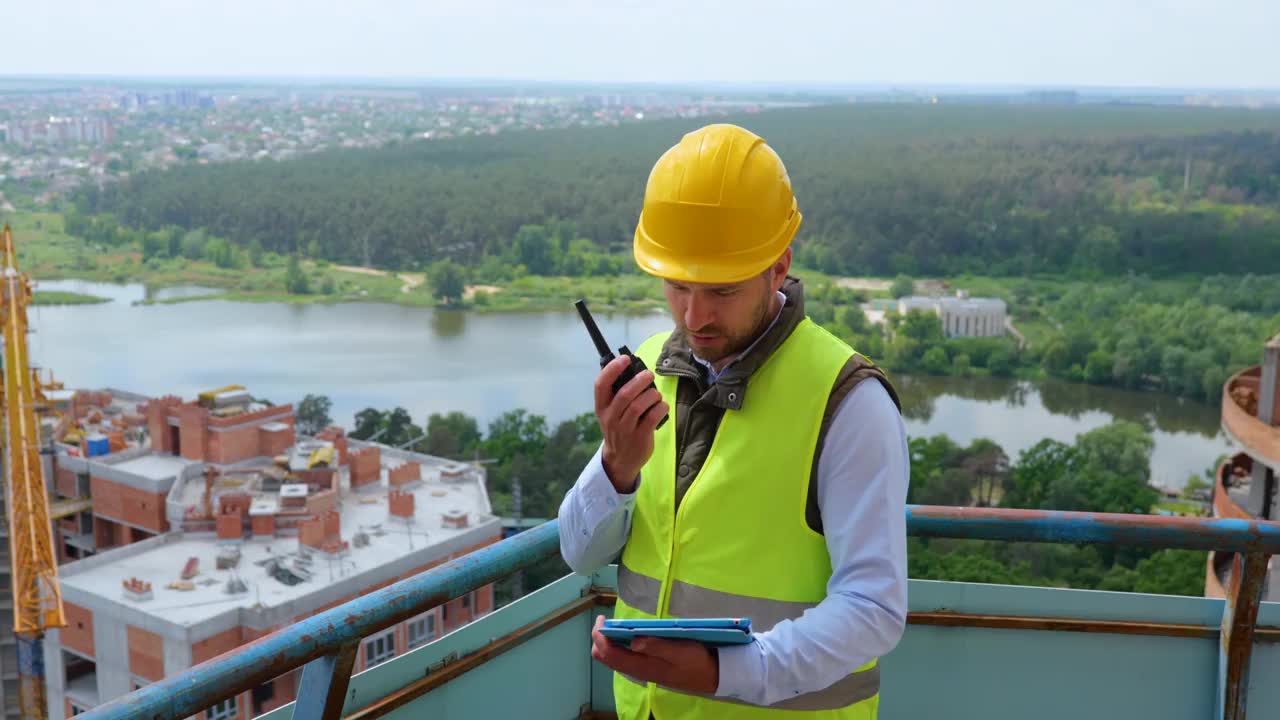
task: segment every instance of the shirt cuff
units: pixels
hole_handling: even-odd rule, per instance
[[[763,687],[764,675],[764,647],[758,639],[752,642],[738,645],[725,645],[718,648],[719,675],[716,696],[730,698],[747,702],[757,702]]]
[[[634,507],[639,482],[628,495],[619,493],[610,480],[604,468],[601,453],[597,452],[585,470],[581,489],[586,517],[590,519],[589,524],[594,527],[604,518],[617,512],[621,509]]]

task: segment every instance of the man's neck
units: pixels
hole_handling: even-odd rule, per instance
[[[742,351],[730,354],[713,363],[709,363],[697,356],[696,352],[691,352],[694,359],[711,368],[714,376],[718,376],[731,364],[745,355],[776,322],[781,312],[785,297],[780,291],[775,291],[770,298],[769,307],[765,314],[768,320],[762,322],[750,344]]]

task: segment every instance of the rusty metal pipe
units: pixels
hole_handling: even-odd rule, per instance
[[[1242,553],[1280,554],[1280,523],[1260,520],[1220,519],[1104,513],[912,505],[907,508],[907,527],[909,536],[1059,543],[1084,543],[1169,549],[1212,550]]]

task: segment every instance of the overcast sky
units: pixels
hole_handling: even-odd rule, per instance
[[[412,78],[502,78],[559,81],[751,82],[1157,86],[1280,87],[1280,0],[858,0],[818,2],[811,0],[353,0],[51,0],[41,2],[0,1],[5,28],[0,74],[116,74],[162,76],[378,76]]]

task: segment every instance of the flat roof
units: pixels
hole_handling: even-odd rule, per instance
[[[175,456],[158,454],[150,454],[111,465],[115,469],[157,481],[175,478],[182,469],[195,462]]]
[[[147,541],[145,548],[133,545],[110,550],[83,561],[62,565],[60,584],[179,625],[195,625],[236,608],[279,607],[331,588],[348,577],[387,565],[475,530],[476,526],[491,521],[482,483],[475,480],[456,482],[427,481],[406,490],[414,495],[415,513],[412,525],[389,514],[385,473],[378,489],[353,492],[343,487],[340,505],[341,538],[351,544],[345,556],[330,556],[309,548],[310,564],[300,559],[301,547],[297,537],[251,538],[240,543],[241,559],[234,570],[217,570],[216,558],[226,547],[212,533],[190,534],[163,544]],[[275,557],[286,567],[309,567],[311,579],[290,586],[271,575],[265,564]],[[153,598],[138,602],[125,599],[121,582],[132,577],[151,583]],[[169,583],[180,580],[183,567],[191,556],[198,559],[198,574],[190,580],[195,586],[190,590],[170,589]],[[457,508],[468,514],[468,527],[457,529],[444,527],[443,515]],[[227,594],[224,588],[234,576],[245,582],[247,593]],[[368,544],[357,548],[353,537],[362,530],[368,537]]]

